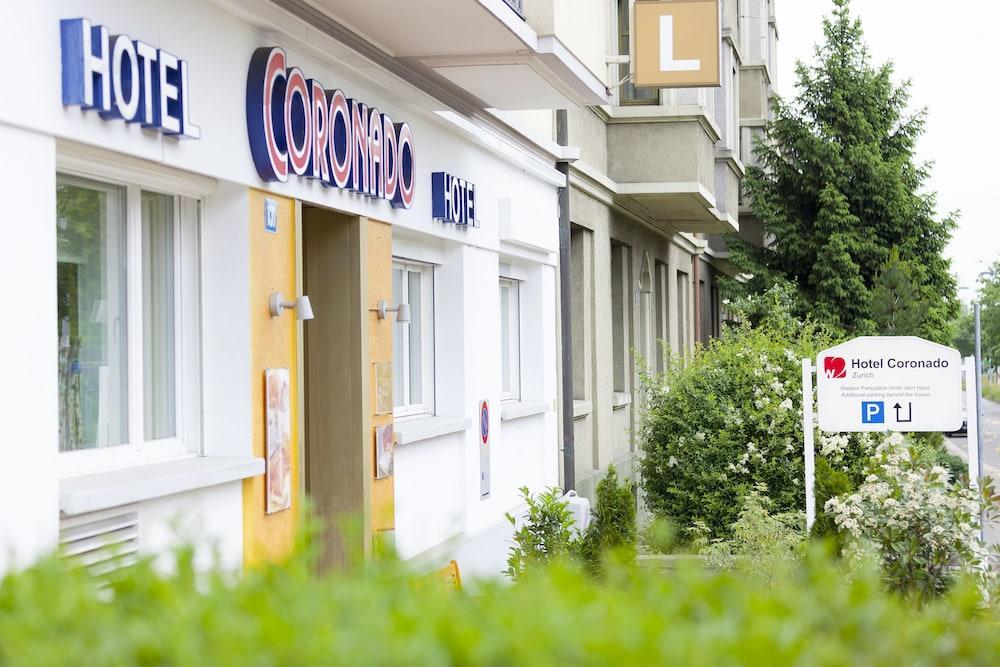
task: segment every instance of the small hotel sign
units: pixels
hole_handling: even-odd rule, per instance
[[[679,0],[641,1],[634,4],[634,31],[633,58],[634,85],[641,87],[670,88],[695,87],[717,87],[721,85],[721,24],[718,0]]]
[[[437,220],[448,223],[453,223],[459,226],[470,227],[479,226],[476,217],[476,190],[474,184],[444,172],[434,172],[432,176],[432,217]]]
[[[128,123],[140,122],[143,127],[160,131],[165,135],[196,139],[200,138],[200,128],[191,122],[187,62],[168,52],[122,34],[110,35],[106,27],[92,24],[87,18],[61,19],[62,102],[66,106],[80,106],[85,109],[95,109],[104,119],[120,119]]]

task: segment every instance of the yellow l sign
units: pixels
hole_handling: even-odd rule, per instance
[[[634,85],[641,87],[669,88],[674,87],[711,87],[721,85],[720,59],[721,37],[719,0],[636,0],[634,7]]]

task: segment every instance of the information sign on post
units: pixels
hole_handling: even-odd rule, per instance
[[[815,367],[810,359],[802,359],[803,426],[807,528],[811,528],[815,520],[814,473],[814,417],[818,417],[819,430],[827,432],[946,432],[958,430],[966,418],[969,423],[969,457],[970,483],[975,485],[978,472],[977,446],[972,427],[978,416],[975,412],[975,373],[971,358],[962,360],[957,350],[915,337],[859,337],[818,353]],[[813,376],[815,372],[817,387],[817,411],[813,410]],[[963,392],[966,397],[967,410],[963,410]],[[965,391],[961,384],[965,375]]]
[[[819,429],[829,432],[899,431],[903,432],[954,431],[962,425],[961,358],[957,350],[915,337],[861,337],[821,352],[817,358],[817,388]]]

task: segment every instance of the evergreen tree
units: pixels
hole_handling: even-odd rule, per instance
[[[951,345],[958,349],[963,358],[974,354],[974,319],[972,309],[963,303],[958,316],[953,326],[954,332],[954,336]]]
[[[891,250],[897,247],[900,260],[908,263],[912,283],[925,313],[915,333],[944,343],[950,339],[950,324],[957,312],[956,284],[943,253],[955,223],[951,217],[936,218],[935,195],[921,190],[928,175],[927,166],[915,162],[914,145],[923,130],[925,113],[907,114],[909,84],[894,85],[892,64],[874,65],[863,39],[861,23],[850,15],[850,0],[836,0],[832,17],[824,20],[824,40],[816,49],[815,65],[797,64],[797,95],[793,102],[773,101],[774,120],[767,125],[767,140],[756,145],[757,166],[750,166],[745,184],[766,238],[774,240],[761,248],[732,237],[730,245],[741,268],[753,277],[746,287],[752,292],[763,292],[778,280],[796,284],[806,308],[817,318],[857,335],[877,332],[873,289],[881,268],[890,260]]]
[[[910,263],[900,258],[898,249],[893,248],[889,260],[877,277],[872,292],[872,309],[877,333],[884,335],[917,335],[924,321],[927,308],[913,279],[913,272]]]
[[[979,288],[977,298],[981,306],[981,344],[984,366],[988,368],[996,367],[1000,362],[1000,260],[996,260],[979,278]]]

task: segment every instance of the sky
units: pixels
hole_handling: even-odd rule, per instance
[[[938,192],[938,213],[957,211],[961,214],[948,251],[960,288],[959,295],[965,302],[973,298],[977,275],[1000,256],[1000,133],[997,120],[1000,116],[1000,95],[994,69],[1000,47],[1000,3],[995,0],[953,0],[944,4],[925,0],[853,0],[853,10],[862,20],[865,38],[876,63],[894,61],[897,81],[912,80],[911,103],[914,110],[925,106],[928,112],[926,131],[917,148],[919,160],[933,162],[926,189]],[[777,0],[775,11],[779,35],[777,93],[789,98],[794,92],[794,69],[796,60],[813,61],[815,44],[822,38],[821,18],[832,10],[832,0]]]

